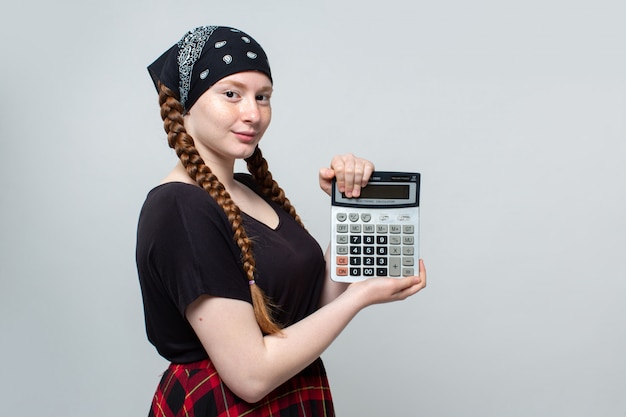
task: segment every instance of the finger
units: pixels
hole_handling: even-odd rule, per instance
[[[363,169],[362,177],[362,181],[361,186],[365,187],[369,181],[373,172],[375,171],[375,167],[373,163],[369,161],[365,161],[365,163]]]
[[[333,170],[329,168],[321,168],[319,171],[319,180],[320,188],[325,192],[330,195],[332,190],[332,179],[335,175]]]
[[[349,198],[354,196],[355,174],[355,159],[352,154],[348,154],[343,157],[343,164],[344,168],[343,175],[346,196]]]
[[[418,277],[413,277],[413,285],[410,286],[397,293],[396,296],[401,300],[405,299],[411,296],[416,294],[420,291],[425,288],[426,282],[422,279]]]
[[[405,277],[398,281],[404,281],[401,286],[401,290],[395,294],[402,299],[415,294],[422,289],[426,287],[426,271],[424,263],[421,258],[419,261],[419,275],[417,276]]]
[[[370,178],[375,169],[374,165],[371,161],[361,158],[357,158],[357,162],[355,165],[355,175],[353,191],[353,196],[357,197],[361,195],[361,191],[363,187],[367,186]]]
[[[419,259],[419,276],[421,280],[421,282],[424,288],[426,285],[427,279],[427,275],[425,265],[423,259]]]
[[[353,170],[353,174],[352,197],[360,197],[361,189],[364,186],[363,179],[365,167],[365,160],[358,158],[354,157]]]
[[[331,161],[330,165],[330,169],[333,173],[334,177],[335,177],[337,186],[340,192],[345,192],[345,165],[343,159],[339,156],[335,156]]]
[[[396,283],[396,287],[395,292],[400,293],[408,290],[421,283],[421,278],[418,276],[407,276],[409,277],[396,278],[392,278]]]
[[[416,294],[421,291],[424,287],[420,284],[416,284],[416,285],[410,287],[404,290],[397,294],[398,300],[403,300]]]
[[[416,277],[406,277],[401,279],[395,278],[389,278],[395,280],[397,285],[396,284],[395,291],[393,291],[390,295],[389,301],[396,301],[403,300],[413,294],[417,285],[416,281]]]
[[[319,173],[319,175],[320,179],[329,180],[331,180],[334,176],[335,175],[334,170],[330,168],[324,167],[325,168],[320,168]]]

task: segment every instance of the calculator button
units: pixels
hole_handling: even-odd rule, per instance
[[[398,246],[390,246],[389,249],[389,254],[392,256],[398,256],[402,254],[401,248]]]
[[[359,257],[350,257],[349,259],[350,265],[355,266],[361,265],[361,258]]]
[[[408,234],[413,234],[414,232],[414,226],[412,225],[404,225],[402,226],[403,230],[403,233]]]
[[[414,266],[414,259],[411,257],[405,257],[403,258],[402,259],[402,265],[405,266]]]
[[[389,232],[392,234],[400,234],[401,232],[401,226],[399,225],[390,225],[389,228]]]
[[[358,221],[359,217],[359,214],[357,213],[350,213],[348,217],[351,222],[355,222]]]
[[[363,244],[368,245],[372,245],[375,243],[375,239],[374,236],[369,235],[365,235],[364,237],[363,235]]]
[[[388,251],[388,250],[387,246],[378,246],[376,249],[376,253],[379,255],[387,255]]]
[[[361,268],[350,268],[350,275],[353,276],[360,276],[361,274]]]
[[[355,245],[357,244],[361,244],[362,240],[362,237],[359,235],[350,235],[350,243]]]
[[[413,276],[415,275],[414,270],[413,268],[403,268],[402,271],[402,275],[405,276]]]
[[[347,233],[349,229],[347,224],[337,224],[337,232],[340,233]]]
[[[377,257],[376,259],[377,261],[377,265],[380,266],[386,266],[388,261],[386,257]]]
[[[361,215],[361,219],[362,221],[367,223],[368,222],[371,220],[371,214],[367,213],[362,213]]]
[[[392,245],[399,245],[402,243],[402,239],[401,236],[393,235],[391,236],[389,236],[389,243]]]
[[[403,236],[403,244],[408,245],[413,245],[414,243],[414,237],[412,236]]]
[[[378,224],[376,227],[376,232],[379,233],[387,233],[388,231],[388,227],[389,226],[385,225]]]
[[[351,246],[350,249],[350,254],[355,255],[360,255],[361,253],[361,247],[359,246]]]
[[[350,232],[353,233],[361,233],[361,225],[359,224],[351,224],[350,227]]]
[[[375,248],[372,246],[364,246],[363,249],[363,254],[366,255],[374,255],[375,253]]]
[[[387,268],[376,268],[376,275],[379,276],[388,276],[388,272]]]
[[[363,232],[371,234],[375,232],[375,225],[371,224],[366,224],[364,225],[363,226]]]
[[[400,276],[401,274],[401,261],[399,257],[390,257],[389,260],[389,276],[396,277]]]
[[[363,260],[363,265],[368,266],[373,266],[374,264],[374,257],[364,257]]]
[[[347,276],[348,274],[348,268],[344,267],[338,267],[337,266],[336,271],[337,276]]]
[[[346,213],[338,213],[337,212],[336,217],[339,222],[344,222],[347,218],[347,217]]]
[[[346,256],[337,256],[336,259],[336,264],[339,265],[347,265],[348,263],[348,257]]]
[[[402,249],[402,255],[407,256],[413,256],[414,254],[414,247],[410,246],[404,246]]]
[[[376,236],[376,243],[380,245],[386,245],[388,240],[387,237],[388,236]]]
[[[374,276],[374,268],[363,268],[363,276]]]
[[[337,235],[336,238],[337,243],[340,244],[347,244],[349,239],[350,238],[346,235]]]

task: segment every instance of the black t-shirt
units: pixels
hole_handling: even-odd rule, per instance
[[[203,294],[242,300],[251,303],[249,285],[240,261],[240,251],[234,240],[231,226],[223,210],[207,192],[196,186],[178,182],[162,184],[150,191],[142,208],[138,225],[136,259],[144,306],[147,337],[162,356],[172,362],[185,363],[207,359],[207,354],[184,315],[186,307]],[[317,309],[325,275],[325,262],[321,248],[309,233],[275,203],[268,201],[279,216],[279,225],[273,229],[243,213],[243,222],[247,235],[253,242],[253,250],[257,266],[257,283],[279,308],[276,315],[279,322],[287,326],[302,319]],[[237,174],[236,179],[259,193],[249,175]]]

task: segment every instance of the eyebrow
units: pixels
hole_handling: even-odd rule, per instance
[[[247,84],[238,81],[232,80],[223,80],[222,82],[218,81],[218,83],[223,85],[225,86],[229,85],[240,89],[245,89],[249,88]],[[272,92],[273,90],[273,86],[269,85],[261,87],[258,91],[259,92]]]

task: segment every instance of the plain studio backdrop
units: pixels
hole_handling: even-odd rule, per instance
[[[272,171],[321,245],[326,248],[329,237],[329,198],[318,189],[317,172],[337,153],[352,152],[372,160],[380,170],[414,170],[422,173],[421,252],[429,273],[429,288],[407,302],[366,308],[324,354],[339,416],[626,416],[626,115],[626,7],[621,0],[523,1],[314,1],[56,1],[25,1],[6,4],[0,17],[2,40],[0,79],[1,103],[0,334],[2,415],[84,417],[145,415],[165,363],[146,340],[134,255],[136,223],[145,195],[176,163],[162,129],[157,98],[145,67],[190,29],[203,24],[232,25],[251,33],[268,52],[275,80],[274,119],[261,144]]]

